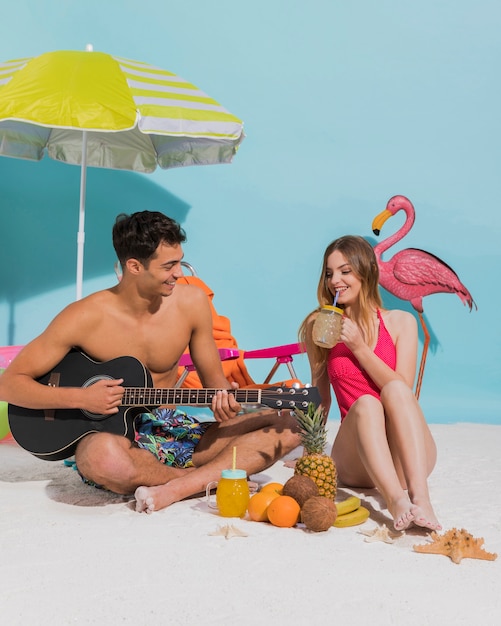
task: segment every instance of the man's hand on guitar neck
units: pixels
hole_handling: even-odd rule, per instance
[[[211,408],[214,414],[216,421],[223,422],[233,418],[240,412],[242,407],[235,399],[234,394],[230,393],[225,388],[215,394],[212,400]],[[238,389],[238,383],[232,383],[232,389]]]

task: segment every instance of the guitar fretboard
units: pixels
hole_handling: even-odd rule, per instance
[[[122,399],[122,406],[133,406],[142,405],[151,406],[174,405],[205,406],[210,406],[213,398],[218,389],[183,389],[171,388],[171,389],[130,387],[125,389]],[[261,404],[261,389],[253,389],[251,390],[228,390],[228,393],[232,393],[237,401],[242,404]]]

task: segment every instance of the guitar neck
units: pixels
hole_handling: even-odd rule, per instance
[[[202,406],[210,406],[213,398],[219,389],[146,388],[136,387],[129,387],[125,389],[122,399],[122,406],[152,406],[175,405]],[[228,392],[233,394],[238,403],[262,404],[262,396],[261,389],[250,389],[248,390],[228,390]]]

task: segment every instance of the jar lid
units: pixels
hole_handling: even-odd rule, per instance
[[[222,475],[221,473],[222,478],[231,479],[243,479],[247,478],[247,474],[245,470],[239,469],[224,469],[226,470],[222,470]]]
[[[341,309],[338,307],[330,305],[323,305],[322,308],[330,311],[334,311],[340,314],[342,314],[344,313],[343,309]]]

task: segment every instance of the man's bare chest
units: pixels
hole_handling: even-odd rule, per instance
[[[123,356],[132,356],[140,360],[152,373],[165,374],[176,368],[179,359],[189,343],[190,337],[190,330],[184,322],[179,319],[174,323],[166,318],[155,320],[150,320],[150,323],[139,322],[125,317],[110,316],[103,320],[83,339],[83,345],[79,346],[93,358],[100,361],[104,361]]]

